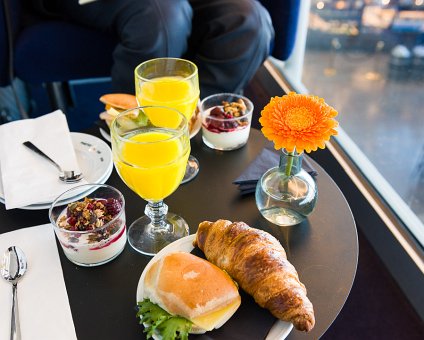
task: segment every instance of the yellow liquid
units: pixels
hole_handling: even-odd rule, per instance
[[[158,77],[149,82],[140,83],[136,81],[136,87],[137,100],[140,106],[153,105],[164,106],[176,109],[179,111],[189,120],[195,111],[199,96],[199,89],[195,87],[192,83],[180,77]],[[169,127],[175,126],[175,117],[171,117],[160,109],[150,109],[145,111],[146,113],[155,125]]]
[[[146,132],[137,134],[129,138],[129,142],[120,145],[114,156],[117,169],[119,174],[125,183],[135,192],[144,199],[151,201],[158,201],[163,199],[173,193],[180,184],[184,174],[190,151],[189,142],[183,145],[182,139],[172,139],[172,133],[156,132]]]

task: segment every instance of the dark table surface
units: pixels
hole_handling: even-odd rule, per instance
[[[204,145],[199,134],[192,141],[192,154],[200,161],[200,172],[194,180],[179,187],[176,192],[165,200],[171,211],[184,217],[190,226],[190,234],[195,233],[199,222],[206,220],[213,221],[222,218],[234,221],[243,221],[253,227],[264,229],[278,238],[286,250],[288,259],[297,269],[300,279],[305,285],[308,291],[308,296],[314,305],[316,324],[313,330],[308,334],[293,330],[287,339],[318,338],[328,329],[342,308],[348,296],[356,273],[358,253],[357,233],[354,220],[349,207],[343,195],[334,182],[318,164],[311,161],[318,172],[317,181],[319,196],[316,208],[307,220],[296,226],[284,228],[273,225],[263,218],[256,207],[254,195],[240,196],[237,188],[232,182],[260,152],[267,142],[258,130],[252,129],[248,144],[239,150],[224,152],[213,150]],[[102,266],[90,268],[76,266],[66,259],[60,248],[59,253],[78,339],[144,339],[141,327],[135,317],[136,291],[139,278],[150,257],[139,254],[127,244],[122,254],[111,262]],[[4,205],[0,205],[1,233],[25,227],[49,223],[47,210],[34,211],[17,209],[6,211]],[[128,189],[114,170],[107,183],[119,189],[125,195],[127,220],[128,225],[144,213],[145,202]]]

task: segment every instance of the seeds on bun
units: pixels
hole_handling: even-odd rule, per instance
[[[145,274],[143,296],[145,300],[138,307],[146,312],[145,304],[154,303],[172,316],[184,318],[192,324],[189,333],[203,333],[222,326],[235,312],[240,305],[241,299],[236,285],[229,275],[211,263],[189,253],[175,252],[164,256],[150,267]],[[153,322],[148,320],[141,314],[142,322],[146,321]],[[149,309],[147,313],[149,317],[153,314]]]

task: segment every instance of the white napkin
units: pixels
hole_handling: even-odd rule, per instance
[[[65,340],[73,340],[77,339],[60,262],[52,224],[47,224],[0,234],[0,256],[9,246],[18,246],[25,253],[28,263],[27,271],[18,284],[18,300],[20,323],[22,339]],[[10,339],[10,315],[12,303],[12,285],[0,277],[0,339]]]
[[[77,185],[81,185],[84,181],[72,184],[63,183],[58,179],[59,171],[48,161],[21,144],[27,140],[32,142],[66,170],[80,171],[65,115],[59,110],[52,113],[47,114],[38,118],[14,121],[0,126],[0,171],[3,190],[0,194],[5,199],[6,209],[17,208],[32,204],[52,202],[58,196],[65,191]]]

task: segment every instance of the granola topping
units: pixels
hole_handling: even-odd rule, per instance
[[[101,227],[112,220],[121,210],[121,204],[115,198],[103,199],[94,199],[85,197],[83,201],[75,202],[68,204],[66,211],[66,214],[61,215],[56,224],[61,228],[72,231],[87,231],[96,229]]]

